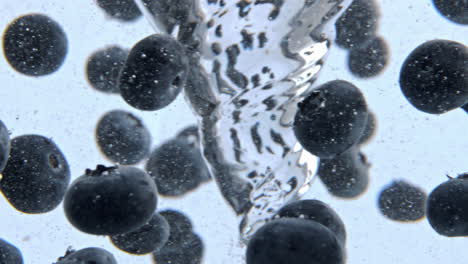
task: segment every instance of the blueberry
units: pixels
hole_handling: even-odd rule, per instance
[[[65,34],[61,26],[56,22],[47,16],[40,14],[28,14],[15,19],[7,28],[4,33],[3,38],[4,53],[9,63],[16,71],[29,76],[41,76],[50,74],[58,70],[63,63],[68,51],[68,42]]]
[[[312,91],[303,101],[298,104],[298,111],[296,114],[293,127],[296,137],[302,146],[309,152],[321,158],[330,158],[345,151],[358,142],[363,132],[367,122],[368,114],[366,103],[363,94],[352,84],[348,82],[340,80],[336,80],[327,83]]]
[[[7,128],[4,123],[0,120],[0,173],[2,172],[6,165],[10,152],[10,139],[9,132]]]
[[[404,62],[400,72],[400,87],[407,100],[420,111],[433,114],[441,114],[460,107],[468,103],[468,50],[465,45],[453,41],[445,40],[433,40],[422,44],[415,49],[411,53]]]
[[[158,22],[161,30],[165,31],[166,33],[171,34],[175,27],[177,25],[181,26],[188,22],[189,17],[191,12],[195,5],[194,0],[160,0],[156,1],[152,0],[143,0],[148,9],[153,15]]]
[[[204,247],[202,239],[197,234],[191,233],[184,242],[183,244],[178,247],[171,247],[167,248],[165,247],[160,250],[153,253],[153,257],[154,261],[158,264],[201,264],[203,259]]]
[[[99,148],[105,156],[114,162],[125,165],[129,165],[138,163],[149,155],[151,143],[151,135],[149,131],[138,117],[129,112],[118,110],[114,110],[105,114],[99,121],[96,128],[96,140]]]
[[[150,177],[143,171],[137,168],[131,167],[106,167],[102,165],[98,165],[95,171],[87,169],[85,175],[81,176],[75,180],[67,191],[64,202],[64,209],[66,216],[71,224],[80,231],[90,234],[101,235],[116,235],[126,233],[133,231],[147,223],[151,218],[157,207],[157,189]]]
[[[178,139],[184,140],[192,147],[196,149],[197,155],[199,160],[203,161],[203,168],[201,169],[202,173],[201,172],[202,181],[205,182],[211,180],[211,175],[205,161],[204,160],[202,154],[201,146],[200,137],[198,129],[198,126],[194,125],[187,127],[178,133],[176,137]]]
[[[257,231],[249,241],[246,256],[246,264],[282,264],[286,263],[291,264],[318,263],[335,264],[344,264],[344,250],[334,233],[324,226],[314,221],[295,218],[281,218],[272,221],[266,224]]]
[[[159,146],[151,155],[146,165],[146,169],[157,185],[159,194],[166,196],[180,196],[185,194],[190,191],[194,190],[207,176],[208,171],[205,162],[202,157],[199,149],[193,147],[186,140],[178,139],[173,139]]]
[[[100,248],[90,247],[91,248],[86,248],[76,251],[68,251],[64,257],[59,258],[59,261],[55,264],[117,264],[117,262],[113,255],[109,252],[105,250]]]
[[[160,215],[164,217],[167,221],[169,225],[170,234],[167,242],[164,247],[165,249],[170,248],[177,248],[181,246],[188,238],[192,232],[193,227],[190,219],[186,215],[181,212],[174,210],[169,209],[169,210],[160,211]]]
[[[4,240],[0,238],[0,263],[5,264],[23,264],[23,258],[21,253],[19,249],[13,245]]]
[[[358,144],[364,144],[369,143],[376,133],[378,122],[377,124],[377,119],[374,113],[370,111],[369,110],[368,116],[368,120],[366,124],[366,126],[362,135],[361,136]]]
[[[332,231],[336,236],[339,241],[344,245],[346,241],[346,232],[345,227],[343,222],[337,213],[328,205],[318,200],[300,200],[288,204],[283,207],[278,211],[277,216],[284,218],[284,217],[305,219],[314,221],[326,227]]]
[[[119,93],[118,79],[129,52],[118,46],[110,46],[96,51],[87,59],[86,68],[87,79],[93,88],[99,91],[107,93]]]
[[[336,43],[340,46],[348,49],[361,44],[375,35],[377,31],[379,15],[377,4],[372,0],[354,0],[349,7],[337,21],[335,25],[336,31]]]
[[[149,222],[135,230],[128,233],[112,236],[110,238],[112,243],[118,248],[128,253],[133,254],[141,255],[148,254],[154,251],[158,250],[164,246],[168,240],[170,231],[170,227],[167,221],[164,217],[157,213],[155,213]]]
[[[355,198],[365,192],[367,188],[369,180],[368,170],[370,166],[367,162],[367,160],[364,154],[360,153],[358,147],[354,147],[349,150],[331,159],[321,159],[319,164],[318,175],[322,182],[330,193],[335,196],[343,198]]]
[[[389,55],[388,46],[383,38],[379,37],[373,37],[360,45],[355,47],[350,50],[348,58],[348,67],[352,73],[358,77],[363,78],[367,78],[376,76],[383,71],[389,60]]]
[[[187,75],[188,63],[188,59],[185,54],[183,46],[170,36],[160,35],[155,34],[145,38],[137,43],[131,50],[127,59],[119,80],[119,84],[121,95],[126,102],[132,106],[138,109],[147,111],[160,109],[170,104],[177,97],[185,83]]]
[[[464,25],[468,25],[468,2],[465,0],[432,0],[437,10],[445,17],[453,22]]]
[[[393,181],[393,182],[381,190],[378,199],[378,205],[379,209],[383,215],[392,220],[405,222],[416,221],[423,218],[425,215],[425,210],[427,197],[424,191],[417,187],[403,180]]]
[[[430,194],[428,198],[427,209],[427,217],[432,228],[441,235],[451,237],[464,236],[468,236],[468,174],[465,173],[457,178],[451,179],[437,186]]]
[[[0,183],[0,189],[13,207],[22,212],[32,214],[36,214],[49,212],[56,208],[63,199],[70,180],[70,170],[66,159],[58,147],[51,139],[38,135],[24,135],[12,139],[10,156],[3,172],[3,177]]]
[[[142,15],[138,7],[133,0],[97,0],[98,6],[103,9],[105,13],[113,18],[120,20],[120,21],[127,22],[135,20]]]

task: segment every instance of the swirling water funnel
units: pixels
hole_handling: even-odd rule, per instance
[[[318,164],[318,158],[303,150],[294,135],[292,125],[298,102],[309,92],[321,69],[334,37],[334,23],[340,13],[350,4],[350,0],[256,0],[226,1],[208,0],[204,1],[184,0],[135,0],[152,25],[159,30],[175,37],[186,46],[186,52],[191,60],[190,74],[185,89],[185,97],[199,118],[204,154],[221,192],[234,211],[242,217],[240,228],[242,240],[247,241],[254,232],[274,215],[284,204],[300,198],[309,188]]]

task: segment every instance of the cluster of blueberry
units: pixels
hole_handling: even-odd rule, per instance
[[[49,138],[39,135],[23,135],[11,139],[5,125],[0,120],[0,190],[13,207],[22,212],[32,214],[46,213],[55,209],[62,201],[66,217],[75,228],[87,234],[108,236],[116,247],[131,254],[153,254],[156,263],[191,264],[201,263],[204,246],[202,240],[193,230],[191,221],[182,213],[171,210],[157,212],[158,196],[182,196],[211,178],[200,150],[200,137],[196,126],[188,127],[150,153],[151,134],[140,119],[133,114],[122,110],[105,113],[96,126],[96,142],[102,152],[115,166],[97,165],[94,170],[89,169],[71,184],[69,164],[58,146]],[[369,163],[358,147],[369,141],[375,132],[377,118],[368,110],[364,95],[351,83],[337,79],[313,90],[299,105],[294,124],[295,135],[305,149],[320,158],[318,175],[331,194],[344,198],[353,198],[363,193],[367,188]],[[127,103],[138,110],[151,111],[161,109],[172,103],[186,84],[198,85],[187,79],[191,70],[185,46],[168,35],[151,35],[136,43],[129,52],[115,45],[92,53],[87,63],[87,78],[95,89],[103,92],[120,94]],[[285,205],[273,219],[257,231],[248,244],[246,258],[248,264],[279,263],[318,263],[341,264],[345,262],[346,233],[343,221],[329,206],[318,200],[301,200]],[[466,45],[448,40],[434,40],[423,44],[409,54],[400,71],[400,87],[411,105],[424,112],[438,115],[458,108],[468,109],[468,51]],[[382,214],[396,221],[415,221],[427,215],[430,224],[439,234],[447,236],[468,236],[468,177],[465,173],[440,185],[427,196],[421,189],[402,180],[383,188],[378,200]],[[31,76],[43,76],[57,71],[66,59],[68,45],[66,35],[58,23],[43,14],[30,14],[19,17],[9,25],[3,36],[3,48],[7,61],[17,72]],[[336,23],[338,45],[350,49],[349,69],[359,77],[369,77],[377,74],[386,66],[388,52],[384,40],[376,35],[378,13],[373,1],[356,0]],[[70,250],[56,264],[86,263],[109,264],[118,263],[110,252],[98,248],[86,248],[78,251]],[[111,16],[124,21],[134,20],[142,14],[132,0],[98,0],[98,5]],[[466,1],[433,1],[441,13],[457,23],[467,24]],[[158,10],[166,10],[159,15],[167,16],[168,28],[181,23],[190,1],[178,1],[173,5],[160,0]],[[0,238],[0,263],[12,264],[23,263],[20,250]],[[145,171],[131,166],[147,160]]]

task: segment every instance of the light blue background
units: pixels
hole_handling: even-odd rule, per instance
[[[338,78],[353,82],[364,91],[369,105],[378,117],[378,132],[372,143],[363,148],[372,164],[370,189],[357,200],[339,200],[329,196],[319,181],[315,182],[307,197],[320,199],[331,204],[344,220],[348,233],[348,264],[391,264],[440,263],[463,264],[468,260],[467,238],[447,238],[437,235],[425,220],[411,224],[403,224],[390,221],[381,216],[376,206],[376,198],[380,189],[394,179],[403,178],[419,185],[428,192],[446,179],[445,174],[454,175],[468,171],[468,116],[461,109],[439,116],[425,114],[414,109],[403,96],[398,85],[398,76],[402,62],[412,49],[425,41],[437,38],[454,40],[468,44],[468,28],[449,22],[437,13],[429,0],[410,1],[402,0],[381,0],[380,34],[388,41],[391,51],[391,63],[380,77],[363,81],[353,78],[345,68],[346,52],[334,46],[317,84]],[[126,105],[120,97],[99,93],[90,88],[85,79],[84,70],[85,61],[92,52],[107,45],[117,44],[129,48],[137,41],[154,32],[143,17],[134,23],[124,24],[107,18],[93,1],[49,0],[0,0],[0,31],[18,16],[33,12],[45,13],[60,23],[67,34],[69,42],[69,52],[63,67],[55,74],[39,78],[32,78],[21,75],[12,70],[4,58],[0,57],[0,118],[11,130],[13,136],[34,133],[52,137],[65,154],[70,164],[73,178],[82,174],[86,168],[102,163],[109,164],[99,153],[94,143],[94,126],[103,113],[116,108],[129,110],[141,117],[152,132],[154,146],[173,136],[175,132],[195,121],[182,96],[168,108],[155,112],[139,112]],[[120,263],[151,263],[150,258],[131,256],[114,249],[106,238],[87,235],[76,230],[67,223],[61,206],[51,213],[42,215],[24,215],[15,210],[0,196],[0,236],[21,248],[26,263],[50,263],[63,254],[69,245],[77,249],[92,246],[102,247],[112,251]],[[159,208],[177,208],[187,213],[194,222],[196,232],[202,235],[206,246],[205,264],[242,264],[243,251],[237,239],[238,220],[221,197],[212,181],[182,199],[160,199]]]

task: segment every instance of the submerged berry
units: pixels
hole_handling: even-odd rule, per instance
[[[24,135],[12,139],[10,156],[2,173],[3,177],[0,183],[0,189],[11,204],[18,210],[25,213],[36,214],[50,212],[60,204],[63,199],[70,180],[70,170],[66,159],[58,147],[51,139],[38,135]]]
[[[317,263],[336,264],[344,264],[345,255],[343,247],[336,237],[334,233],[324,226],[314,221],[295,218],[280,218],[267,223],[255,233],[249,242],[247,250],[246,264],[282,264],[286,263],[291,264]]]
[[[15,19],[7,28],[3,36],[3,43],[4,53],[9,63],[16,71],[29,76],[41,76],[50,74],[58,70],[62,65],[68,51],[68,42],[65,34],[61,26],[49,17],[41,14],[28,14]]]
[[[13,245],[6,241],[0,238],[0,263],[5,264],[23,264],[23,258],[21,253],[19,249]]]
[[[72,250],[67,252],[65,256],[60,258],[56,264],[117,264],[115,257],[109,252],[105,250],[100,248],[90,247],[91,248],[86,248],[76,251]]]
[[[140,110],[158,110],[168,105],[173,102],[182,89],[186,82],[188,65],[188,59],[181,44],[169,36],[155,34],[145,38],[137,43],[131,50],[129,54],[119,80],[119,84],[121,95],[126,102],[132,106]]]
[[[369,181],[369,170],[370,164],[368,164],[367,159],[359,150],[356,146],[349,150],[331,159],[320,159],[318,171],[318,176],[327,189],[332,195],[343,198],[355,198],[364,193],[367,189]]]
[[[155,213],[148,223],[131,232],[113,236],[110,237],[112,243],[118,248],[128,253],[133,254],[141,255],[148,254],[154,251],[158,250],[164,246],[168,240],[170,231],[170,227],[167,221],[164,217],[157,213]]]
[[[302,146],[309,152],[321,158],[330,158],[344,152],[352,146],[359,142],[367,122],[368,116],[368,112],[366,102],[363,95],[357,87],[347,81],[336,80],[327,83],[312,91],[303,101],[298,104],[299,109],[296,114],[293,127],[296,137]]]
[[[355,47],[350,50],[348,58],[348,67],[352,73],[358,77],[363,78],[375,77],[383,71],[389,61],[389,53],[388,46],[383,38],[379,37],[373,37],[360,45]]]
[[[87,170],[85,175],[81,176],[75,180],[67,191],[64,202],[64,208],[67,219],[74,227],[83,232],[98,235],[116,235],[126,233],[133,231],[147,223],[152,217],[157,206],[157,189],[150,177],[143,171],[137,168],[131,167],[106,167],[99,164],[95,170]]]
[[[87,79],[93,88],[99,91],[107,93],[119,93],[118,79],[129,52],[118,46],[111,46],[95,51],[88,59],[86,65],[86,71]]]
[[[131,113],[123,110],[114,110],[105,114],[99,121],[96,128],[96,141],[99,148],[105,156],[114,162],[125,165],[130,165],[135,164],[141,161],[149,155],[151,143],[151,134],[140,119]]]
[[[323,225],[332,231],[336,236],[341,243],[345,244],[346,240],[346,232],[345,227],[343,222],[337,213],[328,205],[318,200],[300,200],[288,204],[283,207],[278,211],[277,216],[281,218],[287,217],[291,218],[299,218],[314,221]]]
[[[392,220],[406,222],[416,221],[424,217],[427,197],[424,191],[417,187],[410,184],[403,180],[393,182],[384,188],[380,193],[378,199],[378,205],[380,210],[383,215]]]
[[[460,43],[448,40],[433,40],[422,44],[412,51],[403,63],[400,73],[400,86],[403,93],[407,100],[416,108],[421,111],[432,114],[441,114],[446,112],[464,106],[468,103],[468,48],[464,45]]]
[[[134,21],[142,15],[138,7],[133,0],[97,0],[98,6],[104,10],[106,14],[114,18],[124,22]]]

